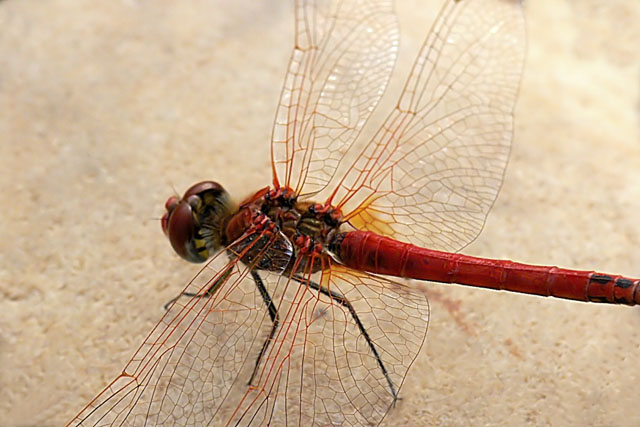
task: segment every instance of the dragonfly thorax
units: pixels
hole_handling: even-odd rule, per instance
[[[250,209],[263,215],[277,227],[293,244],[297,251],[307,255],[314,251],[318,256],[323,252],[331,237],[338,229],[342,221],[342,215],[339,210],[329,205],[324,205],[308,201],[299,201],[296,194],[288,188],[271,189],[263,189],[240,205],[240,209]]]
[[[290,190],[280,190],[273,190],[266,194],[262,211],[279,226],[282,231],[304,255],[313,252],[319,255],[324,252],[324,248],[332,236],[338,229],[342,221],[342,215],[339,210],[329,205],[324,205],[308,201],[298,201],[297,196]]]

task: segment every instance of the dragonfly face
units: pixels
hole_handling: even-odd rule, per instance
[[[189,188],[180,200],[175,196],[170,197],[165,204],[166,211],[161,220],[163,231],[170,241],[172,246],[176,253],[186,260],[195,263],[204,262],[221,248],[224,243],[223,236],[223,224],[233,210],[228,194],[219,183],[211,181],[205,181],[196,184]]]

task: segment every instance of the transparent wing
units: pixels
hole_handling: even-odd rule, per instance
[[[155,425],[361,425],[378,424],[391,407],[409,368],[424,342],[429,316],[429,307],[423,294],[382,278],[333,266],[321,273],[305,274],[314,261],[300,257],[295,265],[300,275],[283,276],[260,271],[261,280],[277,314],[271,319],[263,297],[249,278],[248,268],[237,262],[224,265],[217,273],[211,273],[221,259],[217,258],[196,277],[190,286],[201,294],[218,281],[219,285],[209,297],[181,298],[171,308],[120,375],[72,421],[72,425],[128,426]]]
[[[398,28],[391,1],[360,0],[345,2],[337,0],[297,0],[295,14],[295,43],[276,114],[271,144],[274,186],[278,188],[282,185],[293,188],[299,196],[319,192],[327,185],[348,146],[353,142],[383,93],[395,62],[398,42]]]
[[[330,270],[298,278],[281,276],[273,292],[277,301],[280,325],[258,370],[255,387],[248,387],[229,423],[235,425],[375,425],[380,423],[395,401],[397,392],[425,339],[429,315],[429,308],[424,294],[383,278],[333,265]],[[309,260],[299,259],[298,268]]]
[[[358,318],[357,323],[347,307],[324,296],[324,305],[315,308],[325,315],[322,322],[317,321],[307,333],[316,341],[324,344],[311,347],[302,361],[310,376],[323,374],[327,377],[322,387],[307,391],[308,398],[315,396],[317,408],[340,408],[330,420],[334,423],[357,425],[372,425],[379,424],[396,401],[392,389],[397,393],[403,383],[409,368],[418,354],[426,338],[429,316],[429,306],[424,293],[409,288],[405,285],[388,279],[334,265],[325,280],[325,288],[335,293],[343,295],[353,308]],[[378,354],[373,352],[364,334],[358,327],[361,322]],[[332,399],[331,394],[339,382],[342,392]]]
[[[517,0],[447,0],[440,13],[417,58],[399,101],[380,129],[345,173],[330,200],[337,200],[352,226],[434,249],[456,251],[472,241],[482,229],[487,214],[499,191],[508,158],[513,129],[513,111],[523,66],[525,46],[525,31],[521,2]]]
[[[248,233],[226,250],[221,252],[210,261],[187,286],[184,291],[199,296],[178,298],[145,340],[120,375],[77,415],[68,425],[99,426],[128,425],[206,425],[217,419],[229,418],[227,402],[245,391],[249,376],[241,377],[240,373],[252,368],[264,339],[260,332],[272,328],[265,299],[249,273],[255,263],[281,259],[283,256],[272,256],[273,248],[287,247],[280,241],[285,237],[279,234],[273,235]],[[237,257],[229,259],[228,254],[236,253]],[[250,260],[246,265],[239,259]]]

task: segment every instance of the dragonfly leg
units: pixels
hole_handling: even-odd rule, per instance
[[[398,398],[397,391],[379,354],[374,344],[351,303],[345,296],[338,292],[333,290],[327,289],[310,280],[307,280],[302,277],[296,275],[292,277],[301,284],[306,285],[307,283],[310,288],[314,289],[327,296],[341,305],[347,308],[366,341],[378,364],[387,382],[394,399],[394,403]]]
[[[208,298],[212,296],[217,290],[228,278],[232,270],[233,269],[227,269],[224,273],[207,288],[207,290],[201,293],[183,292],[166,303],[163,308],[166,312],[176,301],[182,297],[199,298]]]
[[[265,341],[259,354],[255,364],[254,369],[247,385],[251,385],[256,375],[262,358],[266,352],[269,344],[273,339],[279,325],[279,314],[264,284],[257,271],[253,270],[252,269],[251,274],[257,287],[268,310],[272,322],[272,326],[269,335]]]

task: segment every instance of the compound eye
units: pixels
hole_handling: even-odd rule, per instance
[[[169,226],[170,218],[173,212],[180,202],[180,199],[176,196],[170,196],[165,203],[165,210],[166,210],[161,219],[161,224],[163,232],[166,236],[169,236]]]
[[[225,192],[224,188],[216,182],[212,181],[204,181],[194,185],[185,191],[183,199],[188,201],[189,197],[194,195],[199,196],[204,192],[208,191],[212,191],[214,193],[220,193],[220,194]]]
[[[211,181],[204,181],[191,186],[180,199],[174,195],[168,199],[165,204],[166,211],[161,219],[161,225],[164,233],[168,238],[173,248],[178,255],[191,262],[204,262],[219,248],[222,233],[223,221],[230,213],[230,207],[227,193],[218,183]],[[202,227],[206,228],[205,233],[201,234]]]
[[[191,207],[185,201],[180,201],[170,214],[167,214],[165,235],[166,234],[173,248],[178,255],[187,260],[193,262],[202,262],[199,260],[195,261],[191,250],[192,242],[195,232],[195,226],[193,214]],[[163,215],[163,230],[165,227],[165,218]]]
[[[161,220],[161,224],[163,232],[167,238],[169,235],[169,229],[168,231],[169,223],[169,213],[167,212],[165,212],[162,217]]]

